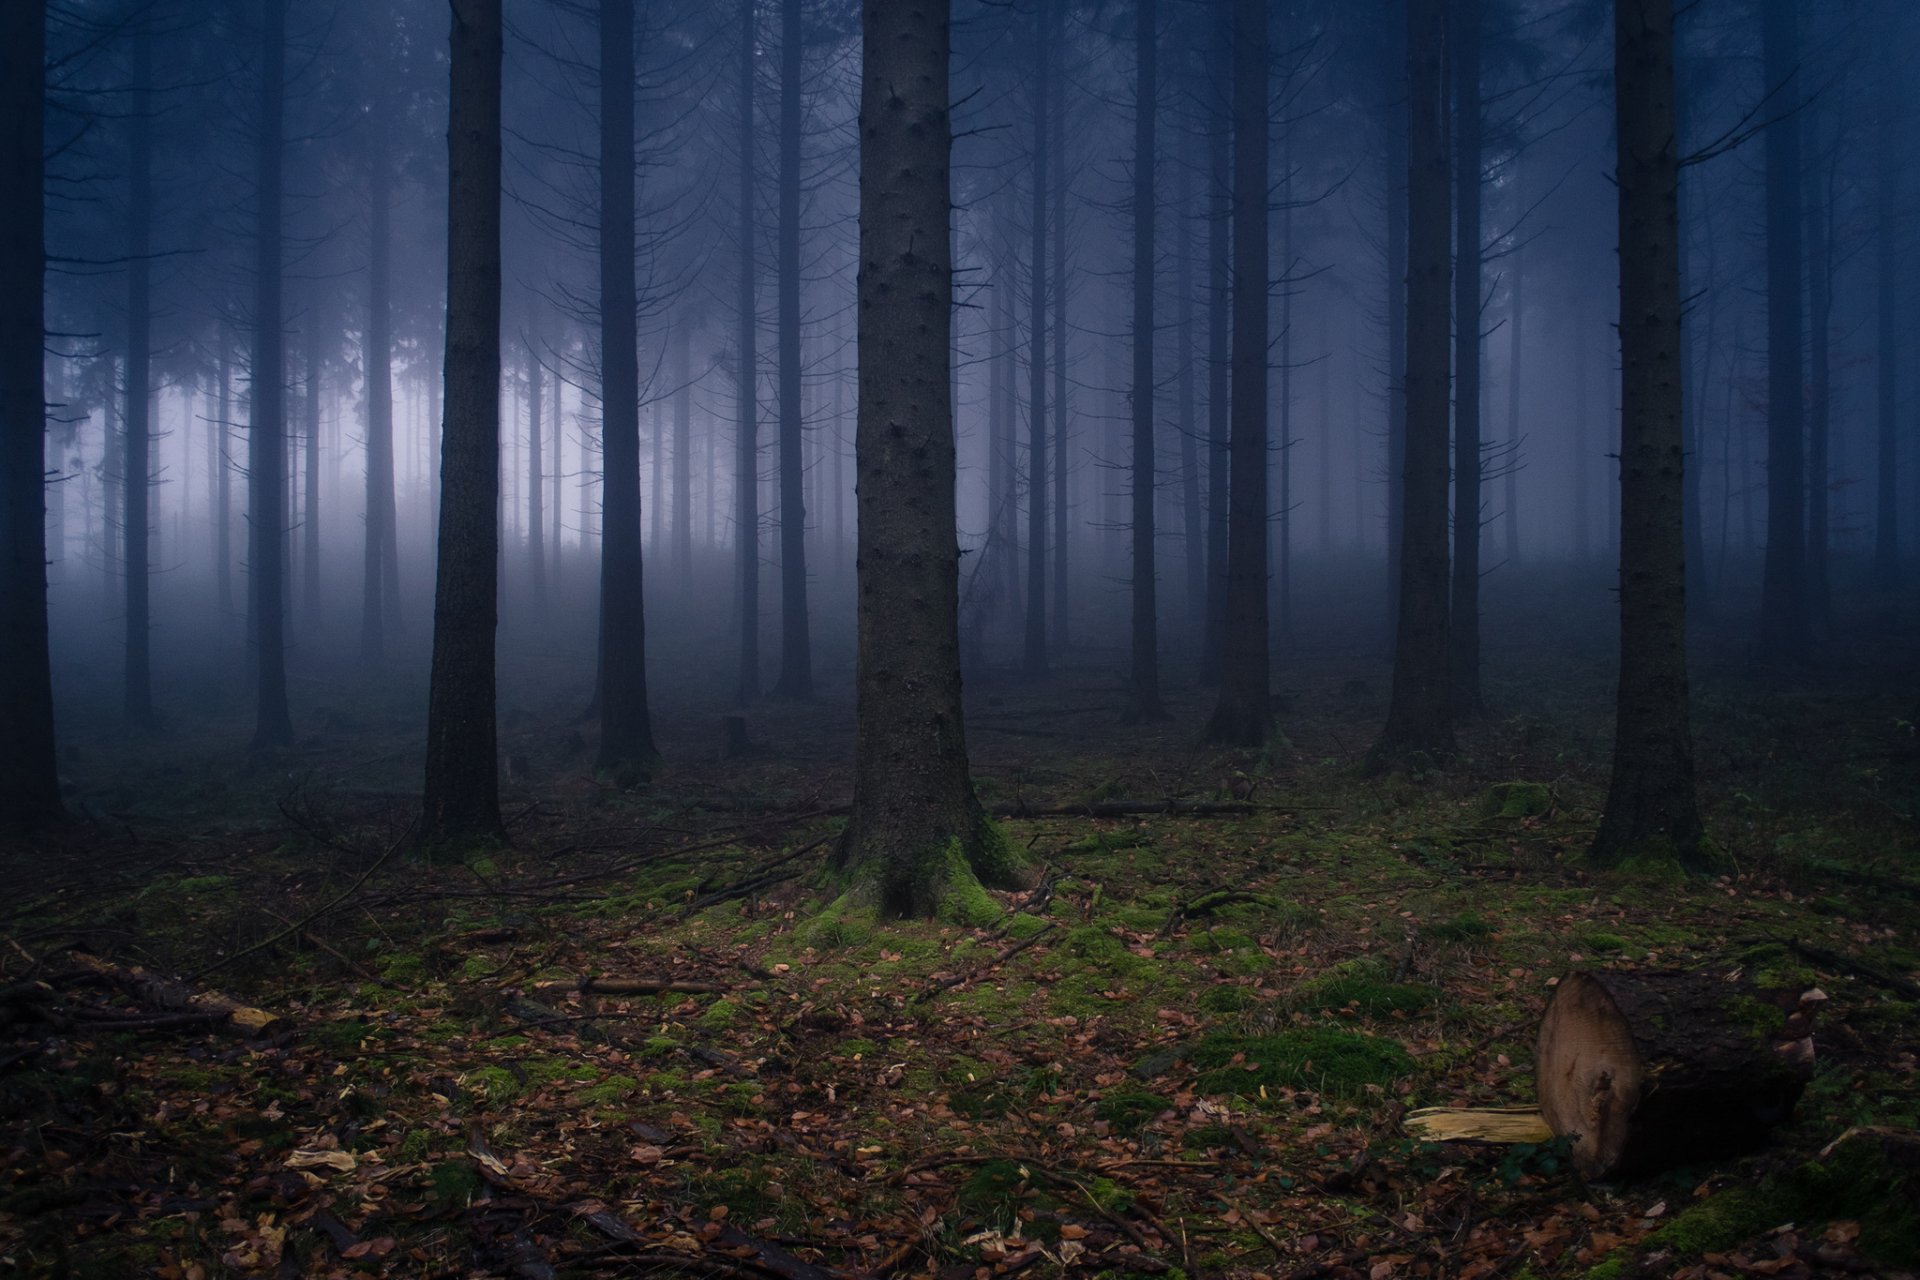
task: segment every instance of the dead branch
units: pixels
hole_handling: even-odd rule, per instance
[[[1023,940],[1003,949],[983,966],[963,974],[955,975],[943,979],[919,993],[914,999],[915,1004],[923,1003],[946,991],[965,984],[990,972],[1046,937],[1056,928],[1056,924],[1050,921],[1041,929]]]

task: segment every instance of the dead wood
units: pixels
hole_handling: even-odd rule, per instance
[[[734,988],[711,982],[642,978],[587,977],[573,981],[544,981],[533,984],[532,991],[544,993],[574,991],[582,994],[645,995],[672,993],[697,994],[724,994]]]
[[[107,980],[139,1002],[180,1016],[169,1019],[147,1018],[140,1020],[141,1028],[188,1025],[193,1018],[230,1028],[252,1037],[277,1029],[283,1021],[279,1016],[248,1005],[217,992],[195,988],[154,974],[138,966],[118,966],[79,951],[70,954],[77,966]],[[135,1022],[122,1018],[95,1020],[101,1025],[136,1026]]]
[[[1046,937],[1057,927],[1054,922],[1048,922],[1044,927],[1027,938],[1001,950],[983,966],[965,973],[944,978],[919,993],[914,999],[915,1004],[923,1003],[946,991],[965,984],[990,972]]]

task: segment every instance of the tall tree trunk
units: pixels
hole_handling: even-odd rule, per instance
[[[1523,434],[1521,417],[1525,308],[1524,291],[1525,275],[1524,248],[1515,248],[1512,263],[1513,276],[1509,307],[1509,345],[1507,403],[1507,436],[1505,456],[1502,463],[1504,556],[1511,566],[1520,562],[1518,483],[1517,479]]]
[[[857,731],[853,809],[836,857],[884,913],[929,917],[957,898],[955,881],[1007,879],[1007,850],[974,795],[969,776],[963,716],[958,629],[958,554],[954,507],[955,448],[949,407],[951,314],[948,3],[866,0],[863,8],[858,305],[858,620]]]
[[[427,738],[422,841],[433,845],[499,836],[495,687],[499,535],[501,240],[501,76],[503,37],[501,0],[452,0],[449,130],[448,299],[445,333],[446,408]]]
[[[735,477],[736,575],[738,580],[740,641],[737,696],[742,704],[757,699],[761,692],[759,664],[759,549],[756,267],[755,248],[754,86],[755,68],[755,0],[741,0],[741,24],[739,172],[738,357],[739,416]]]
[[[1205,562],[1205,519],[1202,497],[1194,369],[1192,192],[1191,165],[1177,165],[1176,269],[1177,313],[1176,328],[1178,352],[1175,393],[1179,435],[1184,569],[1188,644],[1193,637],[1195,628],[1204,628],[1206,593]]]
[[[218,383],[215,434],[218,443],[216,520],[214,553],[219,610],[223,618],[230,618],[233,612],[231,531],[232,525],[232,468],[230,455],[232,435],[231,355],[232,336],[223,323],[218,329],[219,352],[216,363]]]
[[[1674,125],[1673,0],[1641,0],[1616,6],[1615,64],[1621,308],[1622,431],[1620,589],[1620,665],[1612,775],[1606,808],[1589,858],[1605,866],[1638,857],[1672,858],[1696,869],[1705,863],[1694,786],[1686,660],[1683,447],[1678,189],[1679,158]]]
[[[376,107],[371,124],[369,235],[369,303],[363,355],[366,390],[365,539],[363,561],[361,650],[363,663],[376,669],[384,663],[386,634],[395,621],[387,606],[397,603],[397,514],[395,493],[391,367],[390,235],[391,165],[387,112]]]
[[[128,339],[126,377],[123,529],[125,540],[125,657],[124,712],[129,724],[150,724],[154,717],[151,682],[149,529],[150,465],[150,243],[152,216],[151,90],[152,78],[151,15],[137,14],[133,18],[132,101],[129,106],[128,293]]]
[[[672,552],[678,585],[683,594],[692,590],[691,543],[691,340],[693,325],[689,316],[681,315],[673,336],[675,392],[674,398]]]
[[[1051,29],[1046,11],[1049,0],[1036,0],[1035,15],[1032,151],[1029,359],[1030,388],[1028,434],[1028,556],[1023,668],[1029,678],[1043,676],[1048,669],[1046,600],[1047,596],[1047,511],[1046,335],[1047,315],[1046,234],[1048,179],[1048,95],[1052,70],[1047,52]]]
[[[1385,120],[1386,252],[1387,275],[1385,297],[1388,334],[1388,402],[1386,480],[1387,635],[1397,645],[1399,613],[1403,602],[1401,579],[1403,562],[1408,415],[1407,360],[1409,237],[1409,148],[1408,117],[1396,97],[1389,105]],[[1403,38],[1408,7],[1419,0],[1391,0],[1401,22],[1386,21],[1391,52],[1386,61],[1396,79],[1410,57]]]
[[[990,285],[991,320],[988,326],[987,455],[987,479],[986,542],[982,554],[987,559],[988,583],[996,614],[1003,595],[1007,565],[1007,506],[1011,488],[1008,482],[1008,456],[1002,448],[1006,424],[1003,412],[1006,376],[1006,326],[1011,314],[1007,304],[1008,282],[1003,264]]]
[[[1282,139],[1279,201],[1281,216],[1281,267],[1280,332],[1277,339],[1278,391],[1278,447],[1272,450],[1276,496],[1272,514],[1275,614],[1282,646],[1290,644],[1292,636],[1292,399],[1293,352],[1292,329],[1294,287],[1291,278],[1293,267],[1292,147],[1290,133]]]
[[[1412,768],[1452,753],[1453,735],[1448,667],[1448,477],[1450,177],[1445,80],[1446,21],[1443,0],[1409,0],[1407,30],[1409,96],[1406,420],[1400,584],[1392,691],[1387,721],[1368,757],[1368,769],[1376,772],[1402,765]]]
[[[528,559],[532,592],[536,605],[544,605],[546,600],[545,508],[542,475],[544,436],[542,384],[543,372],[536,343],[530,339],[527,344],[528,417],[527,500]]]
[[[1875,134],[1875,195],[1877,375],[1875,459],[1874,580],[1884,590],[1892,590],[1899,584],[1898,417],[1898,369],[1901,356],[1898,342],[1897,277],[1899,266],[1898,242],[1901,231],[1898,200],[1900,167],[1895,150],[1896,107],[1905,89],[1905,78],[1896,76],[1891,32],[1882,40]]]
[[[1766,205],[1768,336],[1767,520],[1759,637],[1762,654],[1773,662],[1802,663],[1810,657],[1806,578],[1803,339],[1802,152],[1800,111],[1788,110],[1775,119],[1766,130]],[[1765,0],[1762,32],[1764,72],[1768,88],[1788,100],[1805,96],[1806,90],[1794,72],[1800,55],[1796,0]]]
[[[1809,318],[1811,325],[1808,452],[1806,590],[1811,623],[1825,631],[1831,620],[1831,598],[1829,585],[1831,373],[1831,334],[1834,278],[1835,196],[1844,132],[1837,128],[1825,166],[1808,174],[1809,186],[1816,186],[1808,207],[1808,231],[1812,241],[1812,261],[1809,268]]]
[[[1159,693],[1155,544],[1155,381],[1154,342],[1156,177],[1155,124],[1157,101],[1157,8],[1155,0],[1135,0],[1136,92],[1133,180],[1133,317],[1131,407],[1131,691],[1123,718],[1130,723],[1167,718]]]
[[[563,560],[564,460],[564,428],[565,380],[556,374],[553,386],[553,408],[551,418],[552,454],[552,491],[549,535],[551,544],[551,577],[554,591],[560,590]]]
[[[124,605],[124,593],[115,589],[124,577],[124,499],[126,472],[125,426],[122,420],[124,386],[122,358],[110,352],[102,364],[102,416],[101,506],[99,522],[101,609],[103,618],[109,618]]]
[[[1574,557],[1583,567],[1591,557],[1590,470],[1592,408],[1594,401],[1590,371],[1590,349],[1577,306],[1569,316],[1574,352],[1574,463],[1572,515]]]
[[[14,0],[0,8],[0,172],[8,176],[0,185],[0,715],[8,729],[0,735],[0,824],[29,827],[59,818],[63,811],[57,775],[48,633],[44,349],[44,213],[43,196],[46,0]]]
[[[256,121],[256,189],[258,204],[248,466],[251,595],[256,664],[256,721],[252,745],[257,749],[285,746],[292,741],[285,668],[284,562],[286,473],[282,301],[282,158],[285,0],[262,0],[259,98]]]
[[[1018,461],[1020,455],[1016,347],[1017,328],[1014,278],[1015,258],[1009,241],[1005,273],[1006,286],[1001,292],[1002,336],[1001,340],[1002,392],[1001,410],[1003,429],[1001,440],[1005,486],[1006,580],[1010,614],[1017,610],[1022,599],[1022,535],[1019,518],[1020,472]]]
[[[788,698],[809,699],[813,691],[810,649],[805,538],[802,380],[800,330],[801,95],[803,70],[804,24],[801,0],[782,0],[779,223],[779,274],[780,514],[782,606],[782,654],[775,694]]]
[[[657,757],[651,726],[647,687],[639,469],[637,336],[636,332],[634,146],[635,81],[633,0],[600,0],[601,57],[600,114],[601,135],[600,296],[604,480],[601,528],[599,742],[596,765],[600,770],[649,769]]]
[[[320,580],[319,476],[322,370],[320,322],[316,308],[309,316],[306,328],[305,358],[307,381],[307,394],[305,403],[304,488],[301,517],[303,610],[307,625],[317,632],[324,627],[323,596]]]
[[[1482,284],[1481,0],[1454,0],[1453,76],[1457,149],[1455,168],[1458,201],[1454,313],[1454,546],[1449,637],[1453,710],[1469,717],[1482,711],[1480,675],[1480,601],[1482,506],[1481,410],[1482,394],[1481,288]]]
[[[1207,598],[1202,657],[1202,684],[1219,683],[1224,665],[1229,527],[1230,397],[1230,332],[1232,183],[1231,106],[1227,92],[1216,83],[1210,93],[1212,108],[1209,122],[1208,295],[1208,454],[1206,574]],[[1233,28],[1230,5],[1217,5],[1213,54],[1215,67],[1233,66]]]
[[[1233,230],[1230,481],[1225,625],[1219,697],[1205,732],[1209,741],[1246,746],[1263,745],[1270,727],[1267,539],[1268,191],[1268,21],[1266,0],[1232,0]]]
[[[1050,28],[1046,43],[1050,61],[1050,128],[1052,152],[1053,248],[1051,257],[1053,318],[1052,396],[1052,548],[1053,571],[1051,648],[1062,654],[1069,642],[1070,547],[1068,490],[1069,394],[1067,371],[1067,347],[1069,334],[1067,269],[1069,172],[1066,157],[1066,0],[1054,0],[1049,10]]]

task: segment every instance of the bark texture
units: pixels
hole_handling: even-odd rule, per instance
[[[0,719],[9,727],[0,736],[0,824],[30,827],[62,815],[56,765],[48,635],[45,465],[43,161],[46,5],[44,0],[18,0],[0,7],[0,172],[8,176],[0,185]]]
[[[857,433],[857,736],[853,810],[836,858],[889,914],[920,916],[936,913],[956,875],[994,876],[998,840],[971,788],[962,710],[958,628],[958,552],[954,501],[955,449],[949,402],[952,293],[949,235],[949,9],[947,0],[865,0],[860,118],[860,228],[857,337],[860,357]]]
[[[148,17],[134,17],[129,142],[127,333],[125,448],[123,452],[125,629],[124,715],[130,724],[143,725],[153,722],[150,649],[150,466],[150,246],[153,199],[151,121],[152,33]]]
[[[1028,554],[1023,669],[1028,678],[1043,676],[1048,668],[1047,635],[1047,455],[1046,404],[1047,242],[1046,237],[1048,149],[1047,108],[1051,70],[1048,54],[1047,0],[1037,0],[1035,16],[1032,145],[1031,241],[1029,302],[1030,384],[1028,435]]]
[[[369,301],[363,353],[366,384],[365,539],[363,547],[361,655],[364,662],[376,668],[384,663],[386,635],[397,625],[398,578],[391,371],[390,225],[391,207],[391,162],[386,111],[376,109],[372,123],[373,136],[370,160],[369,259]]]
[[[739,256],[737,290],[738,325],[737,382],[739,399],[735,467],[735,550],[739,613],[737,698],[742,704],[760,698],[759,611],[758,378],[755,230],[756,193],[754,110],[756,28],[754,0],[741,0],[741,41],[738,94],[740,115],[738,191]]]
[[[1210,741],[1243,746],[1263,745],[1270,727],[1268,650],[1267,545],[1268,181],[1268,20],[1265,0],[1233,0],[1233,326],[1231,348],[1231,421],[1227,574],[1220,691],[1205,734]]]
[[[601,769],[650,768],[656,759],[647,689],[639,466],[638,373],[634,235],[634,0],[602,0],[600,272],[603,462],[600,599],[600,738],[595,765]]]
[[[1616,36],[1622,434],[1621,456],[1620,663],[1612,773],[1607,804],[1590,857],[1603,865],[1641,856],[1671,857],[1697,867],[1705,861],[1694,783],[1686,644],[1681,328],[1677,141],[1674,128],[1673,0],[1642,0],[1620,7]]]
[[[252,352],[248,472],[251,611],[255,651],[256,721],[252,744],[257,749],[285,746],[292,741],[285,666],[285,596],[286,482],[284,356],[282,325],[282,137],[285,88],[284,35],[286,0],[264,0],[260,7],[260,67],[255,164],[257,208],[253,348]]]
[[[1482,709],[1480,678],[1480,594],[1482,527],[1482,350],[1481,327],[1482,243],[1481,0],[1453,0],[1453,74],[1457,149],[1454,161],[1458,199],[1456,228],[1454,442],[1454,539],[1449,626],[1452,701],[1456,715],[1477,715]]]
[[[1560,979],[1543,1018],[1536,1051],[1536,1089],[1542,1113],[1554,1134],[1573,1138],[1572,1160],[1587,1177],[1629,1176],[1740,1153],[1760,1145],[1771,1128],[1787,1119],[1813,1067],[1810,1009],[1797,993],[1762,993],[1729,981],[1724,974],[1699,971],[1574,972]]]
[[[449,137],[448,295],[445,356],[446,404],[428,723],[423,841],[434,844],[499,835],[495,684],[498,569],[501,253],[500,235],[502,0],[453,0]]]
[[[780,697],[810,699],[813,692],[808,610],[804,484],[800,293],[801,136],[804,23],[801,0],[781,0],[781,39],[778,346],[780,415],[779,458],[782,627],[781,665],[774,692]]]
[[[1133,307],[1131,421],[1131,690],[1124,717],[1129,723],[1167,718],[1159,690],[1155,548],[1155,379],[1154,364],[1155,200],[1155,119],[1157,88],[1157,7],[1153,0],[1136,0],[1136,92],[1133,203]]]
[[[1388,719],[1366,762],[1371,771],[1435,761],[1453,752],[1448,633],[1448,477],[1450,190],[1445,79],[1446,20],[1443,0],[1409,0],[1407,34],[1409,99],[1407,160],[1408,256],[1405,389],[1406,413],[1394,669]]]

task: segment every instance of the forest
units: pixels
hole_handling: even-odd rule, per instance
[[[0,1273],[61,1278],[710,1276],[719,1280],[1395,1280],[1920,1277],[1920,177],[1920,6],[1880,0],[0,0],[0,1122]]]

